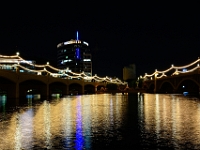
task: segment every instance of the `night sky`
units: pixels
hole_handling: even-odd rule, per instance
[[[140,4],[135,4],[131,3],[126,5],[119,4],[97,3],[83,5],[79,3],[73,4],[62,3],[52,4],[32,4],[29,2],[26,4],[16,4],[2,6],[1,10],[0,35],[1,40],[0,45],[0,54],[5,55],[14,55],[18,50],[24,59],[35,59],[39,60],[48,61],[53,65],[56,61],[57,49],[57,44],[63,42],[76,38],[76,31],[78,31],[80,40],[88,42],[92,53],[93,69],[93,75],[96,74],[101,77],[108,76],[115,76],[122,79],[123,71],[123,67],[133,63],[136,65],[137,76],[147,73],[153,73],[155,69],[164,70],[168,68],[173,64],[176,66],[185,65],[196,60],[200,55],[200,12],[197,4],[183,3],[176,5],[167,1],[162,1],[162,3],[148,3],[144,1]]]

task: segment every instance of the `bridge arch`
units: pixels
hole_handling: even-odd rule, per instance
[[[33,80],[37,82],[41,82],[42,83],[47,84],[47,78],[46,80],[45,76],[40,76],[36,75],[34,76],[30,76],[29,74],[25,76],[22,76],[24,77],[19,79],[19,83],[27,82],[28,81],[32,81],[30,80],[34,81]]]
[[[158,90],[160,93],[174,93],[174,89],[175,89],[174,85],[169,81],[165,81],[161,83]]]
[[[148,87],[147,92],[152,93],[154,92],[155,84],[154,83],[150,83],[150,85]]]
[[[1,94],[7,95],[8,98],[14,98],[16,93],[16,83],[11,79],[9,79],[3,76],[0,76],[0,84],[1,82],[0,87],[0,94]]]
[[[12,73],[14,74],[10,74],[11,71],[9,71],[5,70],[5,74],[4,72],[0,74],[0,78],[5,78],[3,79],[9,80],[13,82],[16,82],[17,81],[17,77],[16,74]]]
[[[97,91],[102,90],[100,89],[105,89],[106,87],[106,85],[97,85]]]
[[[184,92],[190,95],[198,95],[199,93],[200,87],[199,83],[195,80],[191,78],[184,78],[186,79],[182,79],[177,85],[176,90],[177,93],[184,93]]]
[[[66,84],[62,82],[56,81],[55,82],[51,82],[49,85],[49,95],[52,96],[56,94],[59,94],[59,96],[63,96],[68,94],[67,93],[68,88]]]
[[[85,85],[84,86],[84,94],[94,94],[95,92],[95,86],[91,84],[87,84]]]
[[[30,93],[31,94],[38,94],[41,96],[39,97],[47,98],[48,93],[46,92],[48,92],[47,89],[47,84],[39,80],[31,79],[30,80],[26,80],[22,82],[19,83],[19,97],[23,98],[27,97],[25,96]]]
[[[69,93],[70,95],[74,95],[83,94],[83,89],[84,87],[80,84],[76,83],[73,83],[69,84]]]

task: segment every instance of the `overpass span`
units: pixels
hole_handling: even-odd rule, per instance
[[[161,71],[155,70],[155,72],[149,75],[147,74],[146,73],[144,77],[142,77],[143,81],[143,88],[149,93],[179,93],[195,95],[199,95],[200,93],[200,67],[199,62],[200,64],[200,59],[198,58],[197,60],[187,65],[181,66],[175,66],[173,65],[169,68],[163,71]]]
[[[62,95],[68,95],[75,92],[79,94],[92,93],[96,93],[96,91],[102,87],[105,87],[107,83],[112,83],[120,85],[126,85],[127,83],[122,81],[117,78],[111,78],[107,76],[105,77],[98,77],[97,75],[91,76],[87,76],[84,72],[78,73],[71,72],[68,68],[64,69],[59,69],[52,66],[48,63],[44,65],[31,64],[30,62],[25,60],[18,55],[8,56],[0,55],[0,62],[15,62],[8,67],[13,68],[9,70],[5,70],[4,65],[0,63],[0,94],[5,92],[8,98],[25,98],[28,93],[40,94],[42,98],[47,98],[51,95],[55,93],[59,93]],[[20,64],[22,61],[27,64],[25,66]]]

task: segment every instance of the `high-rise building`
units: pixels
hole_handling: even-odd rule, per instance
[[[136,79],[136,69],[135,64],[130,64],[130,65],[123,68],[123,80],[127,81],[128,80]]]
[[[89,76],[92,76],[92,58],[89,46],[90,45],[86,42],[78,39],[78,31],[76,39],[72,39],[69,41],[63,42],[58,44],[57,47],[57,67],[60,69],[67,69],[73,72],[77,73],[81,73],[83,72]]]

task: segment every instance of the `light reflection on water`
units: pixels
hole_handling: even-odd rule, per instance
[[[114,95],[108,94],[95,94],[93,95],[71,96],[60,98],[48,101],[47,100],[35,102],[30,99],[27,100],[27,104],[16,110],[11,111],[5,110],[6,98],[0,96],[0,149],[75,149],[80,150],[80,149],[125,148],[129,147],[133,148],[137,147],[149,149],[165,148],[180,149],[200,149],[200,99],[185,97],[178,95],[154,94],[134,95],[134,96],[118,94]]]
[[[174,95],[156,94],[144,94],[144,100],[140,100],[138,105],[140,110],[139,117],[143,122],[143,136],[150,136],[147,138],[143,138],[145,144],[146,142],[146,147],[150,146],[154,142],[159,147],[170,147],[176,149],[181,149],[185,148],[190,149],[200,149],[200,100],[196,98],[188,98],[181,96]]]

